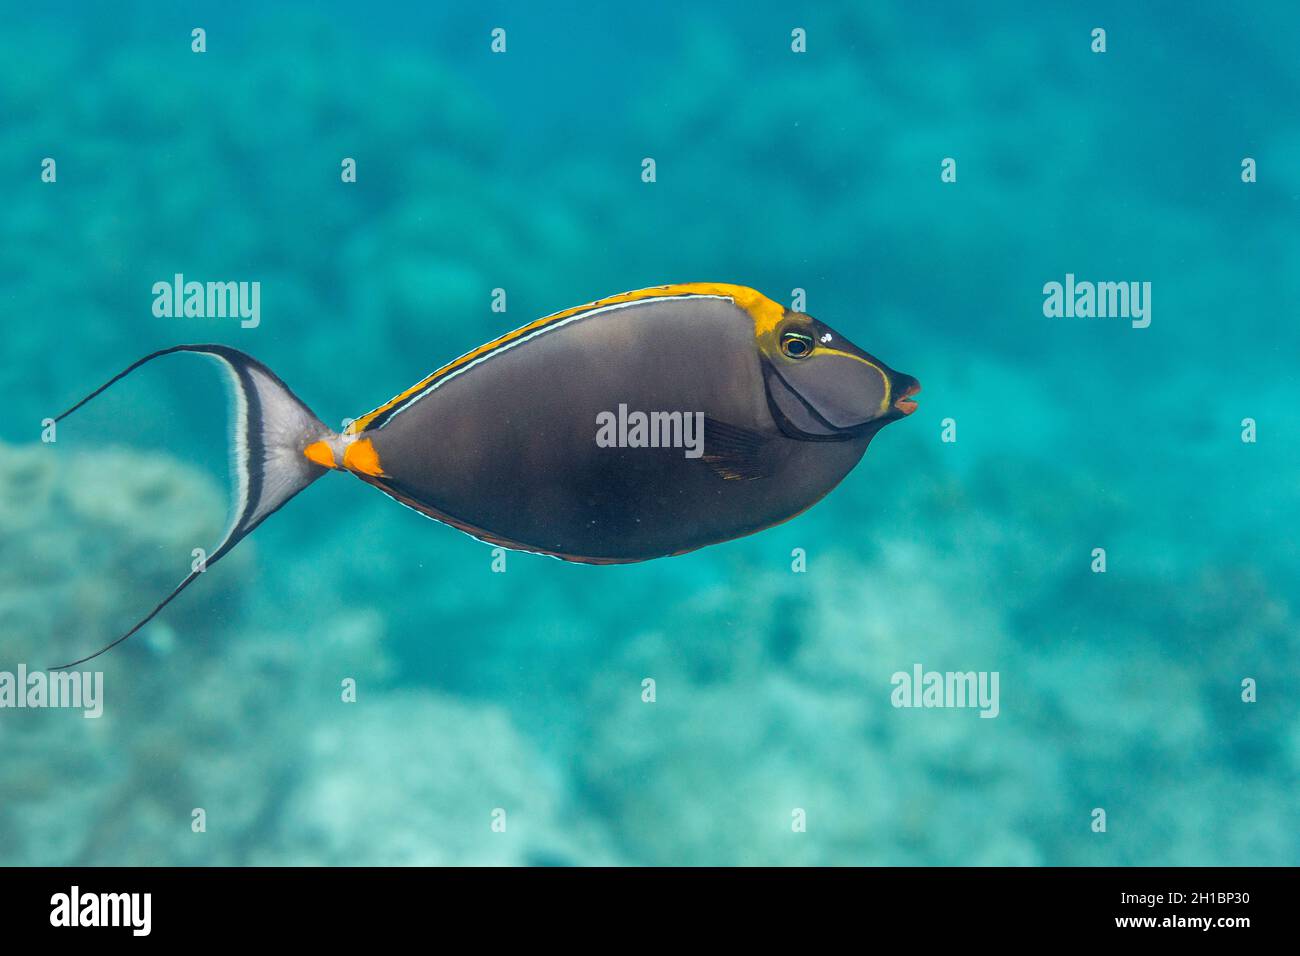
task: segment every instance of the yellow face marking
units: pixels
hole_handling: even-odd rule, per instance
[[[303,451],[304,455],[310,460],[321,466],[333,469],[338,467],[335,460],[333,452],[329,445],[323,441],[316,441],[306,447]]]
[[[374,410],[354,420],[343,433],[347,435],[358,435],[377,417],[422,391],[440,377],[514,340],[552,323],[598,308],[646,299],[686,295],[712,295],[729,297],[739,307],[749,314],[754,323],[756,337],[770,336],[785,314],[785,309],[753,289],[743,286],[720,283],[684,283],[651,287],[619,294],[546,316],[483,345],[452,361]]]
[[[355,472],[377,477],[384,475],[378,456],[371,439],[365,438],[353,442],[347,446],[344,455],[344,467]]]
[[[723,295],[731,297],[738,306],[746,311],[754,322],[756,337],[773,332],[786,313],[784,307],[751,288],[737,285],[714,283],[691,283],[682,285],[661,287],[661,289],[679,291],[683,294]]]

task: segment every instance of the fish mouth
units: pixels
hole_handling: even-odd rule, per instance
[[[900,384],[906,383],[900,396],[893,404],[894,408],[905,416],[913,413],[918,407],[918,403],[910,398],[920,392],[921,386],[917,380],[909,376],[899,376],[903,380]]]

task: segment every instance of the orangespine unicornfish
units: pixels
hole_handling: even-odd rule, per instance
[[[180,345],[146,355],[58,417],[63,418],[143,364],[164,355],[190,351],[212,357],[227,370],[235,398],[232,444],[236,485],[233,523],[205,565],[210,567],[287,501],[332,469],[348,472],[411,508],[492,544],[589,564],[627,563],[680,554],[767,528],[796,516],[821,499],[855,466],[880,428],[915,411],[916,379],[893,370],[811,316],[789,310],[746,286],[692,283],[653,287],[609,297],[539,319],[461,356],[336,433],[323,424],[269,368],[242,352],[224,345]],[[97,654],[128,638],[196,579],[194,571],[131,630]]]

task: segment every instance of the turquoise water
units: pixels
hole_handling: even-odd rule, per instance
[[[541,315],[624,290],[680,280],[743,283],[785,303],[802,288],[809,312],[924,385],[918,412],[881,433],[858,468],[821,505],[778,529],[674,559],[603,569],[513,553],[497,574],[490,547],[410,512],[353,480],[331,475],[303,493],[133,639],[103,658],[104,713],[0,709],[0,864],[1295,864],[1300,861],[1297,578],[1300,214],[1300,17],[1291,5],[1094,4],[716,4],[678,3],[621,11],[577,4],[488,3],[456,12],[405,4],[193,5],[0,4],[0,300],[7,318],[0,386],[7,412],[0,449],[0,672],[72,660],[126,630],[189,570],[191,548],[214,546],[226,521],[226,410],[217,374],[184,356],[153,365],[41,439],[41,422],[147,351],[181,342],[222,341],[264,360],[330,425],[365,412],[458,354]],[[261,282],[261,322],[154,316],[152,285],[174,276]],[[999,673],[1000,713],[891,706],[891,676],[913,669]],[[1045,317],[1043,286],[1070,274],[1087,281],[1151,282],[1151,321]],[[506,29],[506,52],[490,52],[492,28]],[[191,52],[192,28],[206,29],[207,52]],[[357,182],[341,182],[342,158],[356,159]],[[791,52],[792,29],[806,30],[807,53]],[[491,311],[493,289],[507,290],[507,313]]]

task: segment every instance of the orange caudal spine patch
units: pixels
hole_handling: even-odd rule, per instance
[[[338,468],[333,451],[325,441],[317,441],[304,448],[303,453],[307,458],[315,463],[324,467],[334,469]]]
[[[382,476],[383,472],[379,457],[370,438],[363,438],[349,444],[344,453],[344,467],[352,471],[376,477]]]

